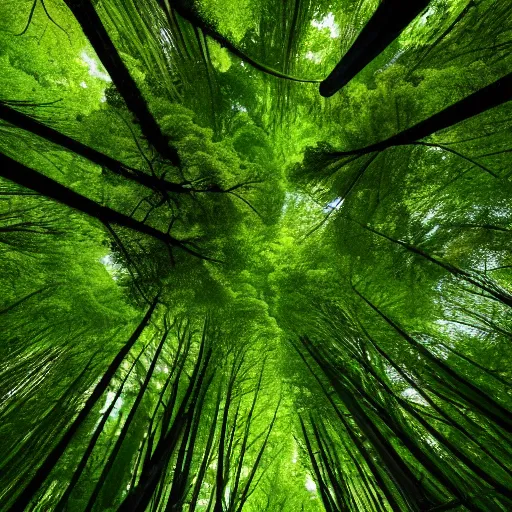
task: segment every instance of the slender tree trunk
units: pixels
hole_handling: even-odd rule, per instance
[[[208,369],[208,365],[211,357],[211,350],[202,361],[205,341],[205,331],[203,331],[203,338],[197,360],[188,386],[172,425],[168,432],[164,431],[148,463],[143,470],[136,488],[131,491],[119,507],[117,512],[142,512],[146,509],[159,482],[163,471],[178,442],[180,435],[196,405],[198,396]],[[175,380],[174,387],[179,384]]]
[[[107,461],[103,468],[100,476],[89,499],[86,509],[91,511],[95,504],[99,494],[115,462],[116,458],[127,435],[129,429],[149,384],[163,347],[168,335],[168,330],[166,329],[158,346],[146,374],[144,381],[139,389],[138,393],[120,433],[112,450],[108,456]]]
[[[36,171],[0,153],[0,176],[12,181],[19,185],[35,191],[44,196],[55,200],[97,219],[105,225],[116,224],[157,239],[169,246],[178,247],[184,251],[201,259],[209,261],[219,261],[201,255],[197,252],[187,247],[184,243],[170,235],[105,206],[100,205]]]
[[[301,79],[271,68],[263,64],[248,56],[233,44],[230,40],[218,33],[212,25],[204,20],[190,5],[189,3],[182,0],[172,2],[169,0],[158,0],[159,4],[169,18],[169,13],[173,10],[195,27],[201,30],[207,36],[217,41],[223,48],[227,48],[234,55],[254,68],[265,73],[278,78],[297,82],[312,83],[319,83],[321,80],[311,79]]]
[[[104,413],[100,422],[97,426],[79,463],[75,470],[66,490],[57,504],[53,512],[62,512],[66,507],[71,494],[79,480],[96,445],[98,439],[102,432],[105,425],[121,394],[125,384],[135,366],[142,355],[146,347],[144,347],[136,358],[127,372],[118,389],[110,405]]]
[[[301,425],[303,437],[305,442],[309,458],[311,462],[314,474],[320,489],[320,493],[322,500],[324,506],[327,512],[335,512],[333,505],[332,500],[330,496],[329,491],[323,479],[312,447],[309,438],[304,422],[301,416],[299,414],[299,420]]]
[[[449,35],[459,22],[463,20],[464,18],[472,8],[476,6],[476,2],[474,0],[470,0],[468,4],[460,13],[457,17],[443,33],[438,36],[433,43],[429,44],[427,49],[425,53],[421,56],[413,67],[407,72],[407,77],[411,76],[412,74],[421,64],[428,56],[431,52],[435,50],[438,45]]]
[[[164,190],[168,192],[181,193],[186,193],[190,192],[186,188],[179,184],[162,180],[131,167],[80,142],[72,138],[67,136],[29,116],[12,108],[5,103],[0,101],[0,118],[19,128],[27,131],[80,156],[108,170],[114,174],[133,181],[153,190]]]
[[[376,482],[378,487],[382,492],[394,512],[401,512],[401,508],[397,501],[393,491],[389,486],[382,476],[378,468],[371,455],[370,455],[361,441],[353,431],[327,389],[319,377],[315,372],[306,358],[299,348],[294,345],[294,347],[306,366],[317,382],[342,424],[350,439],[360,453],[371,472]]]
[[[199,496],[208,465],[216,432],[218,413],[219,413],[221,398],[221,387],[219,386],[216,403],[215,410],[208,437],[202,460],[195,484],[189,506],[189,512],[194,512]]]
[[[180,161],[177,151],[169,145],[169,140],[163,133],[150,111],[146,102],[136,83],[130,74],[95,10],[92,0],[65,0],[66,4],[76,18],[82,29],[124,100],[128,108],[140,123],[141,131],[148,141],[158,152],[164,158],[170,161],[174,166],[180,166]]]
[[[264,362],[261,370],[256,389],[255,390],[253,400],[248,414],[245,420],[245,429],[235,474],[235,478],[233,486],[231,490],[228,508],[228,512],[233,512],[235,508],[239,487],[242,468],[250,432],[250,428],[254,411],[260,390],[265,366],[265,362]]]
[[[330,483],[335,495],[336,509],[338,509],[342,512],[349,510],[345,500],[346,490],[346,486],[341,485],[334,473],[335,464],[328,449],[326,440],[322,438],[316,424],[310,414],[310,422],[313,428],[313,431],[316,442],[319,449],[319,454],[326,472]],[[339,477],[344,477],[341,473]]]
[[[408,505],[419,511],[429,506],[434,506],[436,502],[435,498],[429,494],[388,440],[380,431],[352,394],[336,377],[336,373],[319,358],[307,341],[303,339],[304,346],[312,357],[323,370],[340,399],[353,417],[359,429],[363,432],[379,455],[382,462],[392,480]]]
[[[448,384],[452,381],[453,386],[464,400],[473,406],[505,431],[512,433],[512,420],[510,412],[466,379],[461,376],[443,361],[436,357],[420,343],[410,336],[359,292],[354,288],[355,293],[362,299],[391,326],[394,330],[423,356],[427,360],[442,372]]]
[[[456,277],[472,285],[489,294],[489,298],[499,302],[509,307],[512,307],[512,297],[508,292],[497,285],[492,280],[483,278],[474,273],[469,272],[457,267],[451,263],[445,262],[431,255],[419,248],[408,243],[385,234],[367,225],[361,223],[349,217],[344,217],[357,224],[362,228],[408,250],[410,252],[417,255],[434,264],[442,268]]]
[[[265,451],[269,438],[274,426],[277,416],[280,407],[281,399],[280,399],[275,409],[274,414],[269,426],[264,440],[262,444],[254,462],[250,473],[244,485],[236,512],[242,512],[244,506],[250,494],[251,487],[263,455]],[[253,488],[251,492],[252,493],[256,487],[259,481],[256,484]]]
[[[156,296],[143,319],[127,342],[118,353],[109,366],[87,400],[84,406],[59,442],[52,450],[13,504],[8,510],[11,512],[24,512],[36,494],[58,462],[60,458],[70,443],[77,431],[84,422],[91,411],[107,389],[111,381],[121,364],[148,324],[158,303],[159,297]]]
[[[164,512],[181,512],[183,508],[186,497],[190,487],[189,477],[192,466],[194,451],[202,417],[202,411],[207,393],[211,382],[201,390],[197,406],[192,417],[190,417],[189,425],[187,426],[186,435],[183,436],[180,452],[175,468],[175,474],[169,495],[166,507]]]
[[[228,385],[227,393],[223,411],[223,416],[220,433],[217,464],[216,479],[214,512],[223,512],[223,498],[226,481],[225,480],[225,464],[224,460],[225,454],[225,446],[227,426],[231,402],[232,388],[234,384],[234,379],[232,376]]]
[[[332,152],[330,156],[340,158],[348,156],[358,156],[384,150],[395,146],[410,145],[439,131],[445,129],[507,102],[512,99],[512,72],[441,111],[411,127],[383,141],[359,149],[342,152]]]
[[[0,311],[0,315],[4,314],[14,309],[32,297],[41,293],[49,288],[48,286],[47,286],[30,293],[25,296],[12,304],[6,308]]]

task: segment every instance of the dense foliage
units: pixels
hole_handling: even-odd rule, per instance
[[[505,512],[512,509],[512,257],[510,251],[512,227],[512,3],[504,0],[197,0],[0,0],[0,328],[0,510],[13,511],[204,511],[213,512],[460,511]]]

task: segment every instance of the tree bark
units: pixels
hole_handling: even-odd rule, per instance
[[[212,25],[206,21],[191,7],[189,2],[178,1],[172,2],[168,0],[158,0],[159,4],[169,18],[169,14],[171,9],[177,12],[183,19],[187,20],[190,24],[199,29],[207,36],[218,42],[223,48],[227,48],[231,53],[254,68],[264,73],[278,78],[296,82],[311,83],[319,83],[321,80],[311,79],[304,79],[298,78],[271,68],[263,64],[248,56],[233,44],[229,39],[218,33]]]
[[[89,499],[86,510],[92,510],[95,504],[99,494],[115,462],[117,456],[119,452],[140,404],[143,398],[152,376],[157,363],[158,359],[168,335],[168,330],[166,329],[158,346],[146,374],[144,381],[140,387],[135,400],[119,435],[116,440],[114,447],[108,456],[106,463],[103,468],[100,476],[97,481],[93,491]]]
[[[54,512],[60,512],[65,510],[70,496],[81,476],[93,451],[107,421],[117,402],[117,401],[121,394],[125,384],[137,362],[138,362],[146,347],[145,346],[134,360],[121,383],[110,405],[104,413],[99,424],[97,426],[78,465],[73,473],[71,480],[56,506]]]
[[[143,186],[155,190],[163,190],[176,193],[186,193],[191,192],[179,184],[166,181],[147,174],[137,169],[131,167],[80,142],[72,138],[67,136],[29,116],[10,107],[4,102],[0,102],[0,118],[19,128],[30,132],[50,142],[79,155],[119,176],[136,182]]]
[[[178,442],[180,435],[195,407],[198,395],[203,385],[211,357],[211,349],[203,359],[205,340],[205,334],[203,330],[203,337],[197,360],[185,394],[170,429],[163,432],[155,449],[148,462],[143,468],[137,487],[131,490],[119,507],[117,512],[140,512],[145,510],[157,486],[163,471]],[[179,384],[175,380],[174,387]]]
[[[186,252],[199,258],[205,260],[218,262],[219,261],[205,256],[187,247],[179,240],[170,235],[107,207],[101,205],[79,194],[36,171],[0,153],[0,176],[12,181],[19,185],[30,189],[44,196],[55,200],[97,219],[106,225],[111,224],[116,224],[157,239],[170,246],[178,247]]]
[[[422,355],[427,360],[433,364],[437,369],[441,371],[447,381],[447,385],[451,380],[453,387],[465,401],[473,406],[497,425],[504,430],[510,433],[512,432],[512,421],[510,412],[500,404],[493,399],[455,371],[443,361],[435,356],[420,343],[410,336],[405,331],[360,293],[357,289],[353,288],[356,294],[365,302],[399,334],[404,339]]]
[[[509,73],[496,81],[426,119],[407,129],[383,141],[358,149],[342,152],[332,152],[329,156],[341,158],[347,156],[362,155],[384,150],[392,147],[412,144],[439,131],[447,128],[509,101],[512,99],[512,73]]]
[[[141,130],[148,141],[158,152],[164,158],[176,166],[181,165],[177,151],[169,145],[169,140],[162,132],[160,127],[151,113],[143,96],[116,49],[93,5],[92,0],[65,0],[66,4],[81,26],[84,33],[89,40],[101,62],[109,74],[114,84],[124,100],[128,108],[134,115],[140,124]]]
[[[375,12],[350,48],[327,78],[320,85],[320,94],[325,97],[329,97],[336,93],[391,44],[422,10],[426,8],[430,0],[383,0]]]

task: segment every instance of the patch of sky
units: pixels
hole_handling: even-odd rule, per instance
[[[401,394],[403,397],[413,402],[424,406],[428,406],[429,404],[428,403],[420,394],[415,388],[409,387],[402,391]]]
[[[337,197],[331,201],[323,208],[323,212],[325,213],[329,213],[333,211],[334,210],[339,210],[343,204],[344,200],[343,198]]]
[[[324,53],[323,51],[315,52],[309,51],[305,54],[305,58],[317,64],[321,63],[324,57]]]
[[[405,381],[399,373],[393,367],[389,365],[385,365],[384,369],[386,373],[386,374],[391,381],[395,383],[405,382]]]
[[[430,238],[437,232],[440,226],[438,225],[436,225],[425,234],[425,238],[429,239]]]
[[[420,334],[416,335],[416,339],[438,358],[445,360],[449,357],[450,354],[449,349],[439,343],[437,339],[425,333]],[[419,353],[417,358],[420,359]]]
[[[232,103],[231,109],[236,111],[243,112],[247,112],[247,108],[242,105],[241,105],[238,103],[234,103],[233,105]]]
[[[317,486],[316,485],[316,484],[310,475],[308,474],[306,477],[305,487],[307,490],[308,491],[312,493],[316,493]]]
[[[171,31],[168,29],[164,27],[160,29],[160,36],[165,43],[169,45],[174,46],[171,35]]]
[[[336,23],[334,19],[334,13],[328,13],[325,17],[320,20],[312,20],[311,25],[320,30],[325,28],[329,29],[331,38],[337,38],[340,34],[339,27]]]
[[[100,69],[100,65],[98,60],[94,58],[89,56],[85,50],[81,52],[80,56],[83,63],[88,66],[90,75],[106,82],[110,82],[112,81],[109,75],[104,70]]]
[[[282,208],[282,212],[285,212],[291,205],[295,204],[302,199],[303,195],[298,193],[290,192],[285,192],[285,195]]]
[[[108,409],[111,405],[116,395],[116,393],[108,391],[107,395],[106,400],[103,408],[98,412],[103,415]],[[123,403],[122,397],[119,397],[116,401],[114,406],[109,416],[115,418],[118,416],[121,407]]]
[[[173,53],[176,49],[176,46],[172,38],[172,32],[167,28],[164,27],[160,29],[160,34],[163,52],[167,58],[171,59]]]
[[[438,320],[437,322],[441,327],[442,330],[453,338],[458,335],[468,336],[478,336],[482,334],[483,330],[464,324],[460,323],[455,320]],[[469,323],[472,319],[468,318],[465,320]],[[464,316],[459,320],[464,322]],[[460,311],[458,314],[460,318]]]
[[[434,219],[439,213],[438,209],[434,208],[432,208],[428,210],[426,214],[422,215],[422,213],[420,212],[415,212],[413,215],[414,220],[420,221],[423,226],[427,227],[432,219]]]
[[[119,264],[115,262],[111,254],[109,253],[98,260],[105,266],[105,267],[111,276],[114,281],[118,280],[119,274],[126,272],[126,270]]]
[[[296,444],[294,442],[294,448],[292,458],[292,463],[295,464],[297,463],[298,459],[298,449]]]

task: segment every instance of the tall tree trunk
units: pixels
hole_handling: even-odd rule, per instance
[[[395,146],[410,145],[439,131],[450,127],[505,103],[512,99],[512,74],[511,72],[487,86],[482,88],[463,99],[409,128],[385,140],[362,148],[349,151],[329,153],[334,158],[340,158],[348,156],[358,156],[384,150]]]
[[[452,383],[458,394],[466,401],[508,433],[512,433],[512,418],[510,412],[504,407],[473,384],[459,374],[443,361],[435,356],[420,343],[405,332],[401,327],[388,317],[384,313],[361,294],[358,290],[354,288],[355,293],[362,299],[380,316],[404,339],[424,357],[428,361],[434,365],[434,367],[441,371],[444,379],[446,379],[448,385]]]
[[[218,414],[219,412],[222,394],[220,384],[219,386],[214,415],[212,421],[206,445],[201,463],[190,501],[189,506],[189,512],[194,512],[195,510],[203,482],[209,462],[216,431]]]
[[[177,151],[169,145],[169,140],[162,132],[158,124],[151,113],[145,100],[136,83],[130,74],[95,10],[92,0],[65,0],[66,4],[81,26],[83,31],[125,102],[127,106],[139,122],[143,134],[160,155],[176,166],[180,166],[180,160]]]
[[[170,20],[170,14],[173,10],[195,27],[201,30],[203,34],[217,41],[222,47],[227,49],[234,55],[254,68],[266,74],[282,79],[296,82],[311,83],[319,83],[321,80],[313,79],[304,79],[293,76],[271,68],[248,56],[233,44],[229,39],[218,33],[212,25],[203,19],[191,5],[190,3],[182,0],[171,2],[168,0],[158,0],[158,2]]]
[[[139,390],[125,422],[112,450],[109,454],[106,463],[103,468],[100,476],[89,499],[86,509],[92,511],[102,487],[110,472],[115,462],[116,458],[127,435],[129,429],[149,384],[165,342],[169,331],[165,329],[163,336],[156,350],[143,382]]]
[[[348,434],[350,439],[361,455],[372,474],[376,482],[378,487],[382,492],[394,512],[400,512],[401,508],[394,494],[394,489],[390,488],[387,482],[381,474],[375,462],[358,436],[354,433],[352,428],[345,418],[342,412],[334,401],[331,395],[320,378],[316,373],[300,349],[294,345],[294,347],[306,366],[317,382],[324,395],[328,400],[345,430]]]
[[[281,398],[279,401],[274,411],[274,414],[270,423],[264,440],[252,465],[252,467],[241,494],[238,506],[235,512],[242,512],[244,506],[250,494],[249,491],[253,492],[259,481],[259,480],[253,488],[252,484],[264,453],[271,433],[273,429],[281,403]]]
[[[334,512],[334,507],[330,495],[329,490],[321,474],[320,469],[317,462],[304,422],[301,416],[299,414],[299,420],[301,425],[302,431],[302,435],[304,439],[309,458],[315,475],[316,480],[320,489],[320,493],[323,504],[325,508],[326,512]]]
[[[245,430],[239,455],[238,462],[235,474],[235,478],[233,486],[231,490],[228,508],[228,512],[233,512],[235,508],[236,504],[242,468],[250,432],[251,423],[261,386],[265,366],[265,362],[264,360],[262,367],[250,409],[245,419]]]
[[[430,0],[382,0],[378,7],[351,47],[329,75],[320,85],[320,94],[325,97],[330,97],[343,87],[393,42],[418,14],[428,6]]]
[[[160,298],[156,296],[143,319],[127,342],[118,353],[109,366],[87,400],[84,406],[59,442],[52,450],[18,497],[8,510],[11,512],[24,512],[40,488],[56,465],[77,431],[84,422],[91,411],[107,389],[113,377],[129,352],[138,339],[149,322]]]
[[[145,346],[134,360],[121,383],[110,405],[103,414],[101,421],[97,426],[78,465],[73,473],[72,477],[68,486],[56,506],[54,512],[60,512],[65,510],[70,496],[79,480],[96,445],[98,439],[102,432],[104,427],[120,396],[123,390],[124,386],[132,371],[146,348]]]
[[[143,469],[136,488],[132,489],[119,507],[117,512],[142,512],[146,509],[157,487],[164,469],[178,442],[180,436],[190,415],[194,413],[194,409],[197,403],[197,398],[202,387],[208,368],[211,357],[211,350],[203,357],[205,341],[206,321],[200,349],[196,363],[186,391],[170,429],[162,433],[158,443],[147,464]],[[175,380],[174,387],[179,384]]]
[[[489,298],[500,302],[509,307],[512,307],[512,296],[505,290],[486,277],[482,278],[475,273],[471,273],[455,266],[455,265],[441,260],[431,255],[420,248],[408,243],[385,234],[367,225],[361,223],[347,216],[344,217],[357,224],[362,228],[408,250],[409,251],[442,268],[455,276],[489,294]]]
[[[0,153],[0,176],[12,181],[19,185],[35,191],[44,196],[55,200],[97,219],[105,225],[116,224],[155,238],[172,247],[178,247],[184,251],[201,259],[209,261],[219,261],[202,255],[187,247],[184,243],[168,234],[107,207],[101,205],[79,194],[36,171]]]
[[[11,107],[5,102],[0,102],[0,118],[17,127],[27,131],[80,156],[108,170],[114,174],[133,181],[153,190],[164,190],[168,192],[181,193],[186,193],[190,192],[186,188],[179,184],[166,181],[147,174],[139,170],[129,166],[82,143],[42,123],[28,115],[18,111]]]
[[[392,480],[408,505],[414,510],[420,511],[437,504],[435,497],[429,493],[403,460],[389,441],[378,428],[349,389],[337,379],[337,374],[314,352],[313,347],[303,338],[304,346],[312,357],[324,372],[340,399],[352,416],[356,424],[372,444]]]

